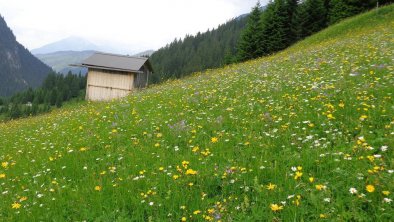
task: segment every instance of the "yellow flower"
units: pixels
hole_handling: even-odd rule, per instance
[[[202,212],[199,210],[197,210],[192,213],[195,215],[200,214]]]
[[[271,204],[270,206],[271,210],[275,212],[279,211],[283,209],[283,206],[281,206],[277,204]]]
[[[162,133],[159,133],[156,135],[157,137],[158,138],[162,137]]]
[[[316,186],[315,184],[316,189],[320,191],[321,190],[326,189],[326,186],[321,184],[317,184]]]
[[[268,190],[274,190],[276,187],[276,185],[271,183],[270,183],[266,186]]]
[[[179,178],[179,175],[173,175],[173,179],[176,180]]]
[[[6,176],[3,172],[1,175],[0,173],[0,178],[5,178]]]
[[[359,119],[362,121],[368,118],[368,116],[366,115],[362,115],[362,117],[361,115]]]
[[[300,171],[302,171],[302,166],[297,166],[297,170]]]
[[[157,143],[153,146],[158,147],[161,145],[158,143]]]
[[[163,171],[164,169],[164,167],[159,167],[159,171]]]
[[[328,217],[324,214],[320,214],[319,217],[323,219],[323,218],[327,218]]]
[[[189,169],[186,171],[186,175],[196,175],[197,173],[198,172],[191,169]]]
[[[371,193],[375,191],[375,187],[372,185],[367,185],[366,187],[366,191],[370,192]]]
[[[186,217],[182,217],[181,220],[183,222],[187,221]]]
[[[3,168],[7,168],[9,164],[8,162],[2,162],[1,165]]]
[[[303,174],[302,172],[298,171],[297,171],[295,176],[294,177],[295,180],[299,179],[299,177],[300,179]]]
[[[192,152],[196,152],[199,151],[199,147],[198,146],[194,146],[196,147],[193,147]]]
[[[382,193],[386,196],[387,196],[391,193],[388,191],[382,191]]]
[[[331,119],[335,119],[335,118],[330,112],[328,115],[327,113],[327,118],[331,120]]]
[[[117,133],[117,129],[113,129],[112,132],[113,133]]]
[[[102,189],[102,187],[100,186],[95,186],[94,190],[99,191],[103,190]]]
[[[21,204],[16,202],[15,201],[12,205],[12,209],[19,209],[21,206]]]
[[[309,177],[309,180],[312,184],[314,181],[314,177]]]
[[[218,142],[218,138],[216,137],[212,137],[211,140],[212,143],[214,143]]]
[[[339,104],[340,109],[341,108],[344,108],[345,105],[343,101],[342,100]]]
[[[24,196],[20,198],[20,202],[24,201],[28,199],[26,196]]]
[[[80,150],[82,152],[88,150],[84,147],[81,147]]]
[[[189,161],[182,161],[182,165],[186,170],[189,164]]]

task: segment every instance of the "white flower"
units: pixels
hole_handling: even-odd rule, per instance
[[[388,203],[392,202],[392,199],[388,198],[384,198],[383,201],[383,202]]]
[[[149,202],[149,205],[152,206],[154,205],[154,202]]]
[[[297,171],[297,167],[293,166],[292,168],[291,166],[291,170],[294,172]]]
[[[387,151],[388,147],[389,146],[384,145],[386,146],[383,146],[380,148],[382,152],[383,152]]]
[[[330,203],[331,199],[330,201],[330,198],[324,198],[324,201]]]
[[[290,195],[286,198],[289,199],[290,199],[294,197],[296,195]]]
[[[356,194],[357,193],[357,189],[352,187],[352,188],[349,189],[349,192],[352,194]]]

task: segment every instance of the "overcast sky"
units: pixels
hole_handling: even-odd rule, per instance
[[[0,0],[0,13],[5,19],[8,25],[13,31],[18,41],[30,50],[55,41],[72,36],[77,36],[85,38],[95,43],[100,42],[108,42],[108,44],[122,44],[133,47],[133,51],[140,51],[148,49],[157,49],[164,46],[175,38],[183,37],[187,34],[195,34],[199,31],[205,32],[208,28],[212,29],[234,17],[250,12],[251,8],[256,4],[257,0],[109,0]],[[262,6],[269,0],[261,0]]]

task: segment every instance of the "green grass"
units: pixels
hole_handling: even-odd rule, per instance
[[[336,221],[394,221],[393,197],[394,189],[393,172],[394,168],[393,147],[394,123],[393,96],[394,6],[389,6],[345,21],[311,37],[289,49],[273,56],[193,75],[182,80],[171,81],[136,93],[125,99],[106,103],[83,103],[55,110],[51,114],[0,124],[0,197],[0,218],[5,221],[178,221],[183,218],[189,221],[313,221],[317,220]],[[274,204],[283,209],[273,212]],[[349,192],[354,187],[358,193]]]

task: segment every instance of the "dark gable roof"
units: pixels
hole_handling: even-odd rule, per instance
[[[147,58],[141,57],[135,57],[120,55],[104,53],[99,52],[94,54],[88,58],[83,61],[82,62],[81,66],[92,68],[97,68],[101,69],[121,71],[132,72],[138,72],[146,62],[150,70],[152,70],[151,66]]]

